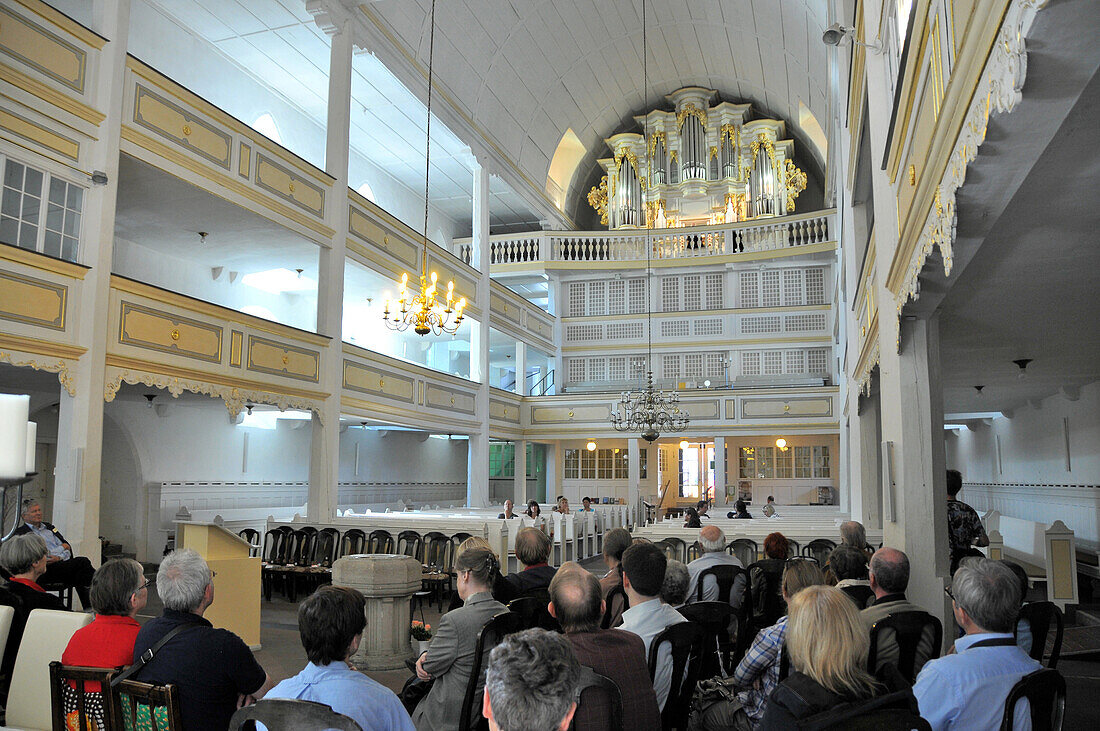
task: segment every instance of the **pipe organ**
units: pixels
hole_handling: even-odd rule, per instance
[[[796,199],[807,183],[807,175],[793,163],[794,141],[785,138],[785,122],[772,119],[751,119],[751,105],[722,102],[712,105],[717,91],[696,87],[686,87],[666,96],[674,110],[655,109],[634,118],[639,127],[648,131],[648,140],[643,134],[628,132],[617,134],[605,140],[614,155],[599,161],[606,174],[587,197],[609,229],[640,228],[650,222],[657,228],[718,224],[794,213]]]

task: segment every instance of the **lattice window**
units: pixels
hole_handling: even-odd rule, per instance
[[[702,354],[688,354],[684,356],[684,376],[689,379],[701,379],[703,376],[703,365],[704,359]]]
[[[758,272],[742,272],[740,275],[740,303],[742,308],[754,308],[759,306]]]
[[[743,352],[741,355],[741,374],[748,376],[758,376],[761,372],[761,356],[760,352]]]
[[[37,250],[38,233],[40,223],[44,176],[43,172],[8,159],[4,171],[2,206],[2,215],[0,215],[0,242],[32,250]]]
[[[741,447],[739,457],[739,470],[740,478],[745,479],[751,479],[756,477],[756,449],[753,447]]]
[[[574,317],[585,316],[586,284],[583,282],[573,282],[569,284],[568,303],[568,308],[569,316]]]
[[[567,360],[567,370],[570,383],[579,383],[585,381],[586,373],[586,364],[584,358],[575,358]]]
[[[46,229],[43,241],[43,252],[48,255],[75,262],[76,256],[84,191],[80,187],[51,176],[46,217]]]
[[[657,450],[658,454],[658,466],[659,470],[662,474],[667,473],[668,469],[667,451],[658,446]]]
[[[808,446],[796,446],[791,449],[794,453],[794,478],[812,478],[812,449]]]
[[[622,280],[613,280],[608,283],[608,313],[612,315],[625,314],[625,282]]]
[[[763,351],[763,375],[780,375],[783,373],[782,360],[782,351],[776,350]]]
[[[827,361],[828,353],[827,349],[810,349],[807,354],[807,372],[813,374],[824,374],[828,373]]]
[[[813,446],[814,472],[814,478],[831,478],[831,466],[830,451],[828,446]]]
[[[661,337],[684,337],[689,335],[689,320],[674,320],[672,321],[662,321],[660,324],[660,331]]]
[[[785,306],[801,306],[804,302],[803,279],[803,273],[801,269],[784,269],[782,272],[782,304]]]
[[[629,475],[629,455],[628,450],[617,448],[613,450],[614,454],[613,458],[614,470],[614,479],[628,479]]]
[[[607,314],[606,288],[606,283],[602,281],[590,281],[588,284],[588,315],[603,315]]]
[[[662,370],[663,378],[668,379],[675,379],[679,378],[681,374],[680,363],[681,359],[679,355],[662,355]]]
[[[708,318],[693,320],[693,334],[697,336],[716,335],[721,335],[723,332],[723,321],[719,318]]]
[[[585,342],[598,341],[603,339],[603,326],[600,324],[580,324],[566,326],[566,340],[574,342]]]
[[[646,310],[646,280],[638,277],[627,281],[628,295],[628,309],[629,313],[634,314],[644,313]]]
[[[705,282],[704,286],[705,294],[705,309],[720,309],[724,307],[724,275],[721,273],[710,273],[705,276]]]
[[[775,456],[775,477],[778,479],[790,479],[792,476],[792,450],[789,448],[785,449],[777,449]]]
[[[591,382],[598,382],[606,380],[606,358],[589,358],[587,368],[587,379]]]
[[[824,277],[824,268],[812,268],[806,270],[806,305],[816,305],[825,304]]]
[[[780,273],[776,270],[766,270],[761,273],[761,302],[760,306],[767,307],[775,307],[780,306]]]
[[[798,350],[788,350],[785,354],[785,365],[784,372],[788,374],[803,374],[805,371],[805,351],[800,349]]]
[[[825,313],[809,313],[811,314],[788,315],[784,317],[784,330],[787,332],[798,332],[819,331],[825,329],[826,318]]]
[[[630,322],[624,323],[615,322],[606,324],[606,335],[607,339],[617,339],[640,338],[644,336],[644,323],[638,322]]]
[[[622,381],[626,380],[626,358],[622,356],[608,358],[608,380],[613,381]]]
[[[566,449],[564,452],[564,472],[563,477],[567,479],[577,479],[579,476],[580,460],[580,449]]]
[[[580,479],[596,479],[596,463],[597,459],[595,451],[581,450],[580,461]]]
[[[677,312],[681,311],[680,304],[680,290],[678,277],[672,276],[666,276],[661,279],[661,298],[663,312]]]
[[[706,360],[705,371],[705,376],[712,379],[716,378],[720,378],[724,376],[723,353],[705,353]]]
[[[774,316],[747,316],[742,318],[741,323],[741,330],[743,334],[771,333],[780,332],[781,319],[779,315]]]
[[[643,356],[630,356],[628,364],[629,366],[629,379],[632,380],[640,379],[644,377],[646,372],[646,358]]]
[[[701,277],[698,275],[688,275],[683,278],[683,299],[684,311],[696,311],[702,309],[701,284]]]
[[[598,457],[597,479],[613,479],[613,453],[611,449],[597,449]]]

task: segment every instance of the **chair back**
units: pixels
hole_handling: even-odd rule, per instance
[[[508,609],[520,617],[523,630],[537,628],[560,632],[562,631],[559,621],[548,612],[549,594],[546,588],[537,588],[529,591],[508,603]]]
[[[740,538],[734,540],[729,543],[726,550],[730,554],[738,558],[744,566],[748,566],[757,561],[758,552],[758,548],[757,544],[754,540],[746,538]]]
[[[339,554],[340,557],[351,555],[356,555],[366,553],[366,535],[364,531],[360,529],[355,528],[345,531],[341,540]]]
[[[1065,709],[1066,683],[1060,672],[1052,668],[1045,668],[1026,675],[1013,686],[1006,699],[1004,713],[1000,727],[1001,731],[1013,731],[1017,704],[1025,698],[1029,701],[1031,726],[1036,731],[1061,730]]]
[[[266,532],[264,536],[263,545],[261,551],[261,556],[263,563],[271,565],[282,565],[286,563],[286,536],[288,535],[285,531],[278,529],[273,529]]]
[[[749,583],[756,626],[761,627],[772,626],[785,612],[785,603],[782,598],[781,589],[784,562],[776,559],[766,559],[753,563],[748,567]]]
[[[485,655],[505,637],[522,629],[522,621],[519,616],[509,611],[504,611],[494,616],[479,630],[476,642],[472,668],[464,696],[458,728],[462,731],[477,728],[480,717],[480,710],[481,697],[479,691],[484,685]],[[475,702],[478,713],[474,716]]]
[[[738,576],[746,573],[743,568],[729,564],[722,564],[708,567],[701,572],[698,579],[697,594],[696,601],[704,601],[704,582],[707,577],[713,576],[717,582],[718,590],[718,596],[717,600],[729,604],[731,600],[732,589]],[[748,583],[747,578],[745,584],[747,588]]]
[[[302,567],[312,566],[314,557],[313,550],[317,533],[316,530],[300,529],[290,534],[288,541],[287,558],[287,565]]]
[[[14,607],[6,604],[0,604],[0,656],[2,656],[6,650],[8,640],[15,612]]]
[[[577,691],[578,707],[585,703],[585,695],[588,694],[590,704],[592,695],[605,695],[607,699],[608,717],[597,720],[600,724],[599,728],[606,729],[610,731],[623,731],[623,711],[622,694],[617,684],[610,678],[598,673],[586,666],[581,666],[580,684]],[[570,725],[570,730],[575,729],[576,715]]]
[[[64,666],[58,661],[52,661],[49,666],[53,728],[59,731],[70,729],[78,731],[110,731],[118,726],[113,714],[114,708],[110,698],[109,683],[115,671],[107,669],[84,667]],[[87,690],[87,682],[97,683],[100,690]]]
[[[420,534],[412,530],[401,531],[397,539],[396,553],[413,557],[418,561],[423,563],[423,542]]]
[[[16,657],[9,690],[5,725],[14,728],[41,729],[51,728],[52,718],[49,662],[54,658],[60,658],[73,634],[94,619],[91,613],[76,613],[58,610],[33,609],[28,616]]]
[[[1032,639],[1031,648],[1029,653],[1032,658],[1042,663],[1049,634],[1054,624],[1055,633],[1050,658],[1046,664],[1048,668],[1055,668],[1058,661],[1063,640],[1064,626],[1063,613],[1055,603],[1047,601],[1040,601],[1026,604],[1021,608],[1016,626],[1014,628],[1014,635],[1018,639],[1021,622],[1025,620],[1029,623]]]
[[[840,588],[855,604],[857,609],[861,610],[870,606],[875,598],[874,592],[869,586],[863,585],[848,585]]]
[[[605,598],[606,608],[601,623],[601,629],[609,629],[617,616],[621,616],[622,612],[629,608],[629,600],[621,583],[611,588]],[[618,607],[622,607],[618,611],[616,616],[616,611]]]
[[[648,660],[650,677],[655,677],[659,649],[666,643],[670,645],[673,664],[669,694],[662,712],[662,723],[664,728],[686,728],[690,705],[691,695],[694,690],[699,673],[705,633],[701,626],[690,621],[669,626],[654,638],[650,648]]]
[[[695,541],[691,545],[687,547],[686,563],[693,561],[702,556],[705,550],[699,541]]]
[[[828,539],[813,539],[801,549],[801,556],[815,559],[819,565],[824,566],[828,560],[830,554],[835,549],[837,544],[833,541]]]
[[[896,664],[897,669],[910,684],[914,683],[917,675],[927,661],[939,657],[942,640],[942,625],[936,617],[924,611],[907,611],[892,614],[876,622],[871,629],[868,659],[868,669],[873,675],[879,669],[882,644],[890,638],[885,634],[892,631],[899,652]],[[923,656],[919,651],[922,640],[930,641],[930,650],[927,656]]]
[[[655,544],[665,555],[667,559],[683,561],[685,554],[685,542],[679,538],[669,537],[657,542]]]
[[[439,532],[430,532],[424,536],[425,543],[424,556],[424,562],[430,566],[435,566],[439,571],[449,572],[451,567],[451,543],[450,538]]]
[[[788,538],[788,558],[789,558],[801,555],[801,546],[799,542],[793,539]]]
[[[254,557],[258,556],[261,549],[260,531],[252,528],[246,528],[239,531],[238,535],[250,544],[249,556]]]
[[[688,621],[699,625],[705,632],[699,679],[706,679],[725,674],[726,667],[725,656],[730,645],[729,626],[735,610],[727,603],[719,601],[701,601],[683,606],[678,610]]]
[[[183,727],[178,692],[175,685],[155,685],[129,680],[123,680],[113,690],[116,717],[120,719],[122,731],[182,731]]]
[[[232,716],[229,727],[230,731],[238,731],[249,721],[261,723],[270,731],[297,731],[301,729],[337,729],[341,731],[362,731],[361,726],[353,719],[345,715],[338,713],[326,704],[306,700],[290,699],[262,699],[251,705],[240,708]]]
[[[337,553],[340,542],[340,534],[338,530],[334,528],[326,528],[319,531],[314,541],[314,563],[324,568],[331,568],[337,557]]]
[[[393,553],[395,543],[392,534],[385,530],[379,529],[371,532],[368,539],[367,546],[367,553],[376,554],[389,554]]]

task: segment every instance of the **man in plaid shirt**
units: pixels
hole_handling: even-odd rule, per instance
[[[698,720],[692,719],[691,728],[718,731],[725,729],[745,730],[754,728],[763,716],[768,698],[779,682],[780,660],[786,632],[787,619],[784,615],[773,625],[760,631],[733,674],[729,678],[717,681],[729,690],[736,691],[736,695],[729,694],[701,710]],[[788,600],[807,586],[825,584],[824,575],[815,562],[803,560],[793,560],[788,563],[783,575],[782,588],[784,599]]]

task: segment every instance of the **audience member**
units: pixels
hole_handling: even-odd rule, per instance
[[[516,588],[501,574],[498,566],[491,576],[491,592],[494,599],[505,605],[517,596]],[[493,550],[488,540],[480,536],[472,536],[463,541],[455,551],[455,561],[463,551],[473,548],[482,548],[488,550]],[[447,611],[452,611],[464,605],[457,592],[452,592],[450,604]]]
[[[601,597],[600,585],[595,576],[575,563],[569,562],[560,567],[550,585],[550,613],[559,621],[579,663],[613,680],[621,691],[624,729],[659,729],[661,725],[656,696],[649,674],[645,646],[640,637],[631,633],[600,629],[600,621],[607,606]],[[604,728],[608,712],[604,693],[592,693],[592,701],[587,698],[579,707],[574,718],[574,726],[579,731]]]
[[[955,653],[928,662],[920,672],[913,689],[922,715],[935,730],[999,728],[1007,695],[1021,677],[1041,668],[1041,664],[1031,658],[1017,646],[1012,633],[1019,611],[1019,584],[1013,572],[1003,564],[986,558],[973,558],[963,561],[954,575],[950,592],[955,620],[966,634],[954,642]],[[1030,715],[1027,703],[1022,702],[1016,706],[1013,728],[1030,728]]]
[[[553,511],[564,515],[570,513],[570,510],[568,500],[563,496],[559,496]]]
[[[678,560],[670,559],[667,564],[665,576],[660,593],[660,598],[662,602],[678,610],[688,602],[691,579],[690,573],[687,566]]]
[[[865,670],[869,639],[859,619],[857,610],[842,592],[827,586],[811,586],[790,599],[785,648],[790,654],[791,674],[777,686],[769,699],[758,730],[799,728],[813,717],[841,706],[869,699],[882,689]],[[907,694],[901,699],[901,708],[911,708],[911,695]]]
[[[602,594],[605,601],[613,587],[622,587],[622,576],[621,563],[623,552],[632,545],[632,537],[626,528],[612,528],[604,535],[603,544],[603,558],[609,570],[600,580]],[[611,605],[610,626],[614,627],[619,621],[626,606],[625,594],[616,594],[612,599]]]
[[[42,538],[47,545],[48,553],[46,570],[39,580],[43,584],[60,584],[73,588],[79,596],[82,608],[87,609],[91,607],[89,589],[94,570],[89,560],[85,557],[73,555],[72,548],[55,526],[43,520],[43,511],[41,505],[33,499],[23,501],[22,522],[14,531],[15,536],[32,533]]]
[[[788,558],[789,548],[789,541],[781,532],[773,532],[766,536],[763,544],[765,560],[773,560],[784,561]]]
[[[789,619],[784,615],[774,625],[760,631],[732,675],[717,682],[735,695],[726,700],[717,702],[706,708],[700,716],[700,728],[706,731],[723,731],[727,729],[747,730],[759,723],[764,714],[768,698],[779,682],[780,661]],[[782,595],[788,601],[807,587],[824,584],[824,575],[817,565],[810,561],[793,561],[786,565],[781,584]]]
[[[841,524],[840,529],[841,545],[848,546],[857,549],[865,554],[865,561],[875,550],[867,545],[865,528],[859,521],[847,521]]]
[[[703,592],[701,600],[698,592],[699,580],[704,570],[717,566],[733,566],[739,568],[744,568],[740,560],[726,552],[727,541],[724,532],[716,525],[708,525],[700,530],[699,541],[704,551],[702,555],[688,564],[690,582],[687,603],[693,603],[699,601],[717,601],[719,597],[719,589],[717,579],[713,575],[707,576],[703,583]],[[736,609],[741,607],[748,578],[741,572],[735,579],[730,593],[729,604]]]
[[[905,595],[910,575],[910,563],[905,553],[890,547],[883,547],[874,553],[870,563],[869,582],[876,599],[860,613],[866,630],[869,634],[875,623],[892,614],[910,611],[925,611],[921,607],[907,600]],[[870,668],[874,672],[887,663],[897,664],[899,659],[899,649],[891,630],[879,635],[875,668]],[[917,647],[917,661],[921,663],[932,657],[934,651],[932,631],[927,631]]]
[[[732,512],[727,515],[728,518],[735,519],[752,519],[752,515],[748,511],[746,502],[740,499],[736,501],[735,506],[736,512]]]
[[[551,553],[552,545],[550,538],[541,531],[528,526],[518,531],[515,542],[515,552],[517,559],[525,567],[522,571],[508,575],[507,580],[512,586],[517,597],[533,590],[548,587],[556,571],[554,567],[549,566],[547,562]]]
[[[510,499],[506,499],[504,503],[504,511],[498,515],[498,519],[512,519],[519,517],[513,512],[514,508],[514,502]]]
[[[762,510],[763,514],[768,518],[776,516],[776,510],[774,502],[774,496],[768,495],[766,503]]]
[[[758,622],[762,622],[766,626],[785,614],[780,585],[789,549],[789,541],[782,533],[774,532],[766,536],[763,545],[765,558],[754,563],[750,568],[749,580],[751,585],[751,596],[754,600],[753,612]]]
[[[1025,569],[1017,563],[1006,559],[1002,559],[999,561],[1012,570],[1020,584],[1020,604],[1021,610],[1026,601],[1030,586]],[[1016,638],[1018,646],[1030,655],[1033,643],[1033,637],[1029,620],[1022,617],[1017,622]]]
[[[228,728],[230,717],[237,708],[263,696],[273,684],[248,647],[238,636],[228,630],[216,629],[202,616],[215,599],[212,572],[201,556],[193,549],[180,549],[170,553],[161,561],[156,580],[158,594],[164,606],[162,615],[146,623],[139,632],[134,647],[134,662],[171,632],[178,632],[156,651],[152,659],[130,678],[136,681],[159,684],[175,684],[178,690],[184,728],[192,729]]]
[[[700,516],[694,507],[688,507],[685,512],[685,521],[683,527],[688,528],[701,528]]]
[[[652,543],[633,545],[624,552],[622,564],[624,579],[624,587],[631,607],[622,614],[622,624],[618,629],[636,634],[643,640],[647,659],[654,638],[669,626],[686,621],[679,612],[660,602],[659,596],[668,560],[660,549]],[[666,644],[661,647],[658,653],[653,683],[659,707],[663,710],[671,686],[672,658],[670,646]]]
[[[575,696],[579,685],[580,667],[567,640],[559,634],[539,629],[531,629],[507,637],[492,650],[489,660],[481,713],[487,718],[491,731],[566,731],[577,707]]]
[[[420,655],[416,663],[417,677],[422,681],[435,680],[432,688],[416,707],[412,719],[418,731],[465,728],[467,723],[458,717],[473,667],[477,636],[482,627],[495,615],[506,610],[505,606],[492,598],[490,590],[491,575],[500,568],[497,556],[490,550],[483,548],[471,548],[458,555],[454,563],[457,590],[465,605],[442,616],[427,651]],[[545,535],[534,529],[525,529],[544,539]],[[478,678],[479,691],[484,679]]]
[[[697,513],[701,521],[704,520],[710,520],[709,511],[710,504],[708,500],[704,499],[698,501],[695,507]]]
[[[591,507],[592,501],[589,496],[584,496],[582,499],[582,507],[579,512],[593,513],[597,512]]]
[[[982,556],[973,546],[984,547],[989,545],[989,540],[977,512],[970,506],[958,500],[957,496],[962,488],[962,476],[958,470],[946,470],[948,533],[952,575],[957,568],[961,559],[970,556]]]
[[[0,695],[5,695],[29,614],[35,609],[65,610],[65,606],[59,598],[44,591],[37,581],[45,573],[49,553],[46,542],[36,534],[23,534],[7,539],[0,548],[0,564],[11,578],[3,585],[15,610],[12,620],[0,670]]]
[[[365,625],[365,601],[361,593],[351,588],[325,585],[301,602],[298,609],[298,623],[301,639],[308,661],[304,669],[296,675],[281,682],[268,692],[267,698],[299,699],[326,704],[334,710],[355,720],[363,730],[389,731],[395,729],[410,731],[414,728],[410,717],[395,694],[389,689],[349,665],[349,659],[358,650]]]
[[[132,664],[133,650],[141,626],[135,619],[136,613],[146,606],[150,581],[145,581],[143,565],[132,559],[123,558],[105,562],[93,575],[90,590],[90,602],[95,614],[94,622],[77,630],[70,639],[61,659],[63,665],[100,668],[119,668]],[[85,683],[86,691],[100,691],[99,683]]]
[[[828,570],[836,580],[835,587],[845,592],[861,611],[874,597],[873,591],[870,587],[867,558],[864,552],[851,546],[842,544],[832,551],[828,560]]]
[[[541,514],[541,507],[536,500],[530,500],[527,504],[527,509],[524,514],[531,519],[531,526],[544,532],[552,529],[552,525],[548,525],[548,521]]]

